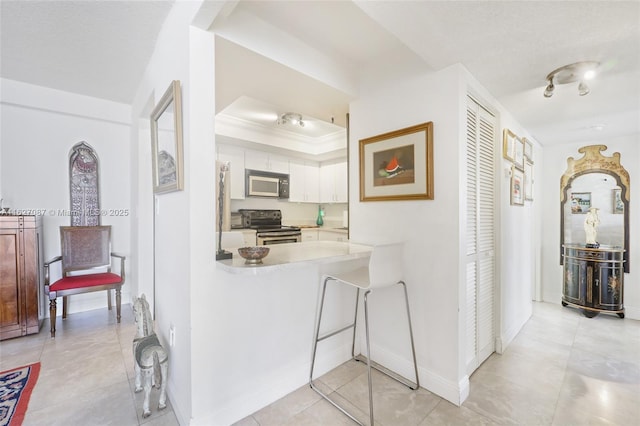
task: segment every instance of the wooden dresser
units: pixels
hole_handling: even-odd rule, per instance
[[[624,270],[623,249],[619,247],[612,247],[602,246],[598,248],[587,248],[583,245],[572,244],[563,246],[564,266],[564,278],[562,298],[562,306],[570,305],[582,308],[585,316],[592,317],[601,312],[615,313],[624,319],[623,292]]]
[[[36,216],[0,215],[0,340],[12,338],[29,334],[38,333],[44,316],[43,278],[42,217]]]

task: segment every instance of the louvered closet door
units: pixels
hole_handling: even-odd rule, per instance
[[[467,133],[466,156],[467,171],[466,178],[467,185],[466,278],[466,357],[467,373],[470,374],[495,351],[494,324],[495,241],[495,186],[494,159],[495,117],[470,98],[467,100]]]

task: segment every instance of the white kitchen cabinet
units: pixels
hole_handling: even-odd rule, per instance
[[[244,177],[245,161],[244,150],[242,149],[231,146],[219,144],[217,159],[220,161],[225,161],[230,163],[230,173],[227,175],[231,177],[227,182],[227,187],[230,192],[230,199],[245,199],[245,177]],[[216,183],[218,178],[216,175]]]
[[[320,168],[320,202],[325,203],[344,203],[348,202],[348,191],[347,186],[348,174],[346,161],[342,162],[323,165]]]
[[[348,235],[346,231],[338,230],[330,230],[318,229],[318,240],[323,241],[335,241],[344,242],[348,241]]]
[[[289,201],[294,202],[302,202],[317,203],[320,201],[319,188],[319,167],[317,163],[309,162],[301,160],[291,160],[289,163],[290,187],[290,194]]]
[[[289,163],[288,158],[265,152],[252,150],[245,150],[245,168],[248,169],[266,171],[277,173],[282,173],[289,174]]]
[[[319,232],[317,228],[304,228],[302,229],[301,230],[301,234],[302,242],[309,241],[317,241],[319,238]]]

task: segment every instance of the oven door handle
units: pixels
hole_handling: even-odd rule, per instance
[[[271,231],[267,232],[258,232],[256,236],[264,238],[277,237],[296,237],[301,236],[301,232],[283,231]]]

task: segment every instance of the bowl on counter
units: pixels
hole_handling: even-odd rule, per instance
[[[238,248],[238,252],[241,257],[245,259],[245,264],[261,264],[263,258],[267,256],[271,248],[264,246],[250,246],[246,247]]]

